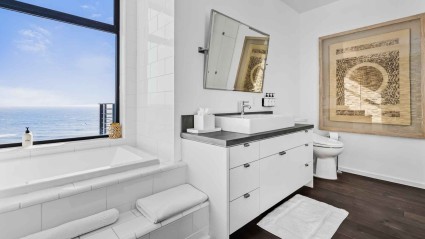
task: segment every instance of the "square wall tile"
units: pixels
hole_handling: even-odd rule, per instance
[[[157,78],[157,87],[159,92],[170,92],[174,90],[174,74],[167,74],[169,75],[164,75]]]
[[[106,210],[106,188],[92,191],[69,197],[60,199],[42,204],[42,228],[43,230],[47,229],[75,220],[90,216],[103,211]]]
[[[110,227],[109,229],[87,236],[80,236],[80,239],[119,239],[118,237]]]
[[[153,191],[153,176],[145,177],[130,181],[111,186],[107,188],[107,208],[109,209],[117,207],[122,205],[127,204],[135,205],[135,202],[139,199],[151,195]]]
[[[139,137],[137,141],[137,146],[139,147],[148,153],[153,155],[157,155],[158,151],[157,144],[156,140],[148,137],[144,135],[139,135]]]
[[[164,71],[166,71],[163,73],[168,74],[173,74],[174,72],[174,57],[170,57],[166,59],[165,60],[165,64],[164,68],[165,67]]]
[[[116,234],[121,239],[135,239],[144,236],[150,232],[151,231],[156,229],[160,227],[160,224],[154,224],[150,222],[144,217],[138,217],[136,218],[120,224],[118,225],[114,225],[112,228]]]
[[[164,75],[165,71],[165,62],[164,60],[160,60],[160,61],[153,62],[150,66],[151,73],[150,71],[151,77],[157,77],[163,75]]]
[[[130,211],[134,209],[135,209],[135,204],[133,203],[124,203],[126,204],[122,204],[114,207],[116,209],[121,213],[124,212]]]
[[[195,232],[199,231],[204,228],[209,226],[209,207],[207,206],[208,207],[204,207],[199,210],[195,211],[193,214],[193,231]]]
[[[164,45],[160,45],[158,48],[157,54],[157,58],[160,59],[162,59],[170,57],[174,55],[174,47],[172,46]]]
[[[158,146],[158,156],[161,161],[169,161],[173,160],[174,156],[174,143],[159,143]]]
[[[15,239],[19,238],[41,231],[41,205],[36,205],[30,207],[10,212],[6,213],[0,214],[0,239]]]
[[[199,231],[193,233],[190,237],[189,237],[185,239],[207,239],[211,238],[209,236],[209,228],[207,227]]]
[[[165,29],[165,37],[167,40],[171,40],[174,39],[174,23],[171,23],[169,24],[164,27]]]
[[[157,193],[186,183],[186,167],[182,167],[180,168],[179,168],[164,172],[154,175],[153,192],[153,193]]]
[[[186,216],[157,230],[150,233],[150,239],[185,239],[191,235],[193,231],[192,226],[192,220],[193,222],[192,214],[190,214]]]

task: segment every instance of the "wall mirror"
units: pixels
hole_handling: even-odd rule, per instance
[[[204,88],[207,89],[237,91],[261,93],[263,89],[263,84],[265,73],[269,42],[270,36],[245,24],[212,9],[211,18],[209,43],[206,50],[200,52],[205,53]]]

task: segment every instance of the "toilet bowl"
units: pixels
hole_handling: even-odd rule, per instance
[[[328,138],[317,134],[313,134],[313,147],[314,155],[317,159],[315,165],[315,172],[314,176],[320,178],[335,180],[337,179],[337,156],[342,153],[344,148],[344,144],[340,141]]]

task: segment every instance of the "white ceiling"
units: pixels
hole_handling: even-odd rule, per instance
[[[298,12],[300,13],[308,11],[318,7],[323,6],[337,1],[339,0],[281,0],[284,2],[289,6],[294,9]]]

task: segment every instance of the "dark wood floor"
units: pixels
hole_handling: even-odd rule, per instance
[[[299,190],[294,194],[300,194],[329,204],[339,208],[347,210],[349,214],[332,239],[393,239],[397,238],[410,239],[425,239],[425,190],[382,181],[345,173],[339,175],[338,181],[331,181],[319,179],[315,179],[314,190],[306,187]],[[279,239],[256,225],[271,209],[248,224],[233,234],[230,239]]]

